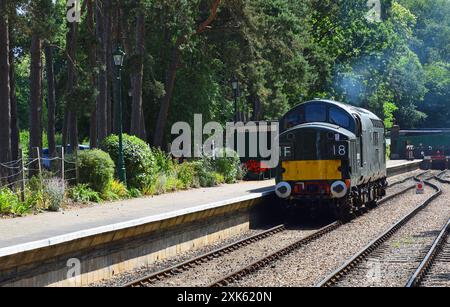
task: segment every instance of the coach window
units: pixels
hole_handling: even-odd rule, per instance
[[[315,103],[313,104],[309,104],[305,106],[305,121],[308,122],[326,122],[327,120],[326,104],[321,104]]]

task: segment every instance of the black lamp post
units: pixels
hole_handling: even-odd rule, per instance
[[[119,46],[113,54],[114,63],[117,69],[117,74],[116,76],[117,80],[117,84],[116,88],[118,92],[117,96],[119,101],[117,113],[118,117],[119,125],[118,129],[119,139],[119,151],[118,172],[119,178],[122,183],[126,184],[126,171],[124,159],[123,138],[123,118],[122,95],[122,82],[121,74],[124,61],[125,53]]]
[[[235,114],[234,118],[235,122],[237,122],[239,121],[238,114],[238,96],[239,86],[239,82],[235,74],[232,79],[232,85],[234,100],[234,114]]]

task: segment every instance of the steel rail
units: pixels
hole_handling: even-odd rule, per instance
[[[280,225],[257,235],[244,239],[203,255],[168,268],[131,282],[122,287],[146,287],[158,281],[174,276],[190,269],[196,266],[237,250],[242,247],[246,246],[283,231],[286,229],[284,225]],[[263,263],[267,264],[299,248],[304,245],[325,235],[340,227],[343,224],[340,222],[335,222],[322,228],[313,234],[290,245],[267,257],[265,257],[245,268],[243,270],[247,269],[252,266],[257,266],[259,269]],[[413,185],[401,191],[388,196],[379,201],[378,205],[383,204],[413,189]],[[236,276],[244,277],[241,271],[232,274],[221,280],[215,282],[210,286],[219,286],[228,279],[236,280]],[[419,180],[418,177],[429,173],[425,172],[413,177],[407,178],[388,187],[388,188],[408,181],[412,179]],[[265,258],[271,259],[268,263]],[[252,270],[246,270],[248,274]]]
[[[264,267],[300,248],[313,241],[318,239],[342,226],[342,222],[336,222],[321,229],[307,237],[299,240],[265,257],[263,257],[249,265],[234,272],[225,277],[218,280],[210,284],[209,287],[223,287],[237,281],[250,274],[255,272]],[[415,188],[415,185],[408,187],[401,191],[384,198],[378,202],[379,206]],[[425,172],[409,179],[421,180],[417,178],[429,172]]]
[[[280,233],[286,230],[285,225],[279,225],[255,235],[238,241],[221,248],[220,248],[184,262],[151,274],[137,280],[130,282],[122,287],[147,287],[155,282],[181,273],[191,268],[234,251],[248,245],[262,240],[275,234]]]
[[[371,242],[359,252],[356,254],[343,265],[316,285],[316,287],[331,287],[337,284],[343,277],[347,275],[358,265],[390,238],[414,217],[442,194],[442,190],[437,186],[425,180],[425,184],[433,188],[436,192],[420,205],[407,214],[380,236]],[[415,180],[419,180],[416,176]],[[431,178],[426,180],[433,179]]]
[[[412,180],[421,176],[423,176],[429,173],[429,171],[425,171],[415,176],[412,176],[395,182],[389,185],[388,184],[388,188],[390,188],[396,186],[400,184],[406,183],[407,181]]]
[[[222,287],[241,279],[246,276],[289,254],[294,251],[319,238],[333,231],[341,226],[343,224],[340,222],[335,222],[304,238],[303,238],[292,244],[256,261],[249,265],[237,271],[232,273],[227,276],[216,281],[209,285],[209,287]]]
[[[415,287],[419,287],[428,273],[432,267],[437,257],[445,245],[446,244],[446,240],[450,232],[450,218],[441,231],[439,235],[435,241],[425,257],[417,269],[413,274],[405,286],[409,288]]]

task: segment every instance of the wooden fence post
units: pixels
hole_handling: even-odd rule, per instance
[[[65,182],[65,155],[64,148],[62,145],[61,150],[61,176],[64,192],[66,187]]]
[[[61,147],[61,178],[64,182],[65,178],[65,156],[64,147]]]
[[[40,180],[42,181],[43,177],[42,176],[42,166],[40,152],[40,148],[38,147],[34,148],[36,149],[37,155],[39,175]]]
[[[75,165],[76,181],[77,186],[79,183],[79,177],[78,160],[78,151],[77,149],[74,153],[75,157]]]
[[[21,181],[21,185],[20,183],[21,189],[21,197],[22,202],[25,202],[26,200],[26,195],[25,191],[26,187],[25,163],[24,158],[23,149],[20,150],[21,168],[22,172]]]

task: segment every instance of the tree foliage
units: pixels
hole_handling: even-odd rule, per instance
[[[90,17],[89,12],[104,0],[82,0],[82,19],[76,30],[74,60],[66,52],[68,27],[66,20],[66,0],[44,0],[34,1],[10,1],[11,9],[17,13],[10,16],[11,47],[14,51],[15,92],[17,97],[20,129],[28,129],[30,92],[31,36],[36,33],[44,43],[53,45],[57,104],[56,131],[65,133],[70,110],[75,110],[80,141],[97,136],[98,126],[106,124],[97,117],[100,74],[106,69],[107,89],[108,135],[116,131],[117,100],[115,74],[105,66],[116,47],[120,45],[127,51],[123,73],[124,127],[126,132],[147,138],[148,143],[154,143],[155,137],[162,134],[165,143],[170,142],[170,126],[177,121],[192,122],[194,113],[202,113],[205,121],[214,120],[224,123],[234,118],[233,93],[230,82],[234,75],[239,79],[238,114],[244,120],[277,119],[287,110],[300,102],[318,97],[330,98],[369,108],[385,120],[387,127],[398,124],[404,127],[446,126],[450,124],[450,47],[450,0],[382,0],[382,20],[377,22],[368,18],[367,0],[179,0],[130,0],[112,1],[108,11],[111,33],[106,47],[107,59],[99,61],[95,52],[101,46],[95,15]],[[69,63],[74,65],[76,83],[68,90]],[[42,99],[47,100],[47,85],[44,77]],[[46,103],[42,104],[42,118],[46,120]]]

